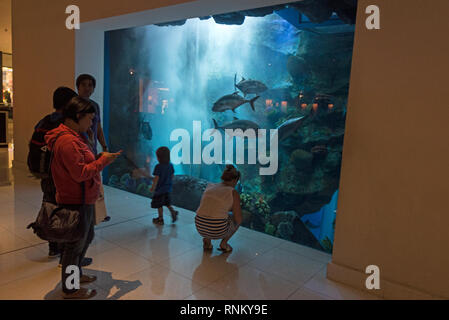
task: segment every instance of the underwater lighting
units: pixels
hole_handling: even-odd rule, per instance
[[[308,106],[306,105],[308,104],[304,103],[302,105],[301,103],[301,108],[304,109]]]
[[[287,111],[287,107],[288,105],[287,101],[282,101],[281,104],[281,108],[282,112],[286,113]]]
[[[328,108],[331,109],[334,107],[334,104],[328,104]]]
[[[312,108],[313,106],[313,111],[317,111],[318,105],[318,103],[313,103]]]
[[[266,106],[268,107],[272,107],[273,105],[273,100],[271,99],[266,99]]]

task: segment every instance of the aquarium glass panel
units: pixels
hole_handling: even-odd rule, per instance
[[[124,150],[123,155],[105,171],[105,184],[150,198],[153,169],[158,162],[155,152],[161,146],[169,147],[175,170],[171,199],[173,205],[194,211],[198,208],[201,196],[208,183],[218,183],[226,164],[234,164],[242,174],[236,189],[240,193],[244,227],[331,253],[333,244],[343,143],[354,35],[355,1],[341,1],[345,8],[309,7],[303,1],[297,4],[254,9],[209,17],[203,17],[108,32],[105,36],[105,86],[104,125],[111,150]]]

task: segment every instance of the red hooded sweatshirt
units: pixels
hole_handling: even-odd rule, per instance
[[[85,204],[94,204],[99,196],[99,190],[101,182],[100,173],[108,163],[105,157],[100,157],[97,161],[86,143],[83,137],[73,130],[61,123],[60,126],[48,132],[45,138],[46,143],[50,150],[54,149],[51,171],[56,188],[56,200],[58,204],[82,204],[82,191],[81,182],[85,181]],[[53,144],[57,136],[62,133],[54,145]]]

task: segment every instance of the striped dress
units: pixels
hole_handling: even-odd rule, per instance
[[[233,197],[232,193],[234,189],[221,183],[217,184],[209,184],[203,194],[200,205],[196,213],[195,221],[196,227],[199,233],[203,238],[212,239],[222,239],[229,233],[232,223],[232,219],[228,212],[232,209],[233,201]]]

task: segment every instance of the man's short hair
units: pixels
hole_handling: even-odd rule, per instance
[[[83,81],[88,80],[92,81],[94,89],[95,89],[96,85],[96,81],[94,77],[92,75],[86,74],[80,74],[76,80],[76,86],[78,90],[79,88],[79,87]]]
[[[53,98],[53,103],[54,109],[59,110],[63,109],[68,103],[72,98],[78,96],[76,92],[73,90],[67,87],[59,87],[54,91]]]

